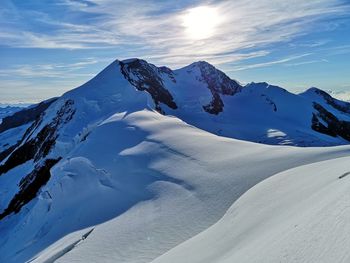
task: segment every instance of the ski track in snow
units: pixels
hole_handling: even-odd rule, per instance
[[[75,241],[70,241],[73,243],[68,244],[64,244],[64,246],[60,247],[55,247],[55,249],[54,251],[50,251],[49,257],[45,259],[46,258],[41,258],[40,261],[44,263],[53,263],[63,256],[68,253],[75,248],[82,242],[91,234],[94,229],[93,227],[92,229],[87,232],[81,236],[81,238]],[[29,259],[28,263],[34,262],[38,260],[37,258],[34,258],[30,260]]]

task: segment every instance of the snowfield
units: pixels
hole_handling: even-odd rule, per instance
[[[34,258],[33,262],[50,262],[57,257],[57,262],[149,262],[173,247],[212,225],[219,219],[239,196],[260,181],[276,173],[305,164],[346,155],[350,153],[350,147],[346,146],[331,148],[303,148],[262,145],[219,137],[192,127],[173,117],[168,117],[146,110],[128,114],[118,114],[111,117],[93,131],[81,146],[52,170],[53,178],[42,190],[38,201],[34,202],[28,212],[21,213],[21,221],[7,234],[8,240],[2,247],[1,257],[7,262],[21,262],[30,257]],[[20,251],[12,251],[11,247],[25,248]],[[81,238],[93,228],[86,240]],[[48,246],[48,250],[40,251]]]
[[[0,262],[12,263],[33,262],[125,262],[132,263],[163,262],[347,262],[348,233],[347,188],[350,177],[347,165],[350,152],[350,104],[336,100],[320,90],[312,89],[298,95],[265,83],[252,83],[244,87],[206,62],[197,62],[179,70],[157,67],[142,60],[132,59],[123,61],[115,61],[90,81],[58,98],[48,100],[5,118],[0,126]],[[329,147],[294,147],[301,146],[333,146]]]
[[[251,189],[235,202],[222,219],[213,226],[175,248],[152,262],[156,263],[167,262],[189,262],[194,263],[225,262],[264,262],[268,263],[281,262],[350,262],[350,253],[348,249],[350,245],[350,240],[348,234],[350,230],[350,195],[349,191],[350,183],[349,167],[350,157],[345,157],[302,166],[285,171],[267,179]]]

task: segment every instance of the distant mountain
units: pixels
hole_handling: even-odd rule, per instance
[[[0,104],[0,124],[2,120],[2,119],[7,116],[9,116],[16,112],[21,110],[22,109],[24,108],[22,107],[11,106],[7,105],[2,107],[1,106]]]
[[[346,90],[340,91],[336,91],[330,90],[328,91],[327,91],[331,96],[338,99],[339,100],[345,101],[346,102],[350,102],[350,91],[344,91]]]
[[[90,81],[58,98],[54,98],[32,106],[5,117],[0,125],[0,225],[4,238],[0,242],[0,262],[21,262],[29,259],[67,234],[104,222],[121,214],[139,203],[159,198],[168,198],[167,194],[172,192],[184,202],[192,202],[199,208],[192,213],[187,206],[183,221],[177,223],[166,208],[160,215],[173,223],[165,227],[180,229],[192,217],[202,223],[183,232],[164,245],[166,249],[213,224],[226,210],[239,195],[261,180],[282,170],[313,161],[348,154],[342,149],[312,149],[308,151],[293,147],[275,147],[233,140],[213,135],[202,130],[226,137],[247,141],[276,145],[309,146],[326,146],[350,144],[350,104],[335,99],[323,91],[313,88],[301,94],[293,94],[279,87],[263,83],[253,83],[243,86],[206,62],[197,62],[177,70],[156,66],[139,59],[115,61]],[[255,165],[244,178],[239,174],[227,179],[233,168],[254,161]],[[260,173],[259,164],[268,162],[274,159],[275,163],[266,164],[270,168]],[[206,214],[208,204],[216,211],[211,217]],[[158,184],[169,188],[167,193],[157,188]],[[51,263],[61,252],[50,254]]]

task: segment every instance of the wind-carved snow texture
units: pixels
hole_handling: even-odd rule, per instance
[[[267,83],[251,83],[243,87],[207,62],[197,62],[177,70],[156,66],[139,59],[121,61],[115,61],[90,81],[58,98],[31,107],[6,118],[0,128],[0,227],[2,237],[0,244],[0,262],[98,262],[149,262],[217,222],[239,197],[256,184],[273,175],[299,166],[349,155],[350,146],[306,148],[257,144],[253,142],[277,145],[308,146],[331,146],[349,144],[350,104],[336,100],[319,90],[313,89],[298,95]],[[339,182],[349,178],[344,175]],[[348,171],[342,171],[337,178]]]
[[[177,262],[206,263],[229,263],[233,262],[250,263],[304,262],[321,263],[337,262],[344,263],[349,262],[350,256],[348,248],[350,244],[350,239],[348,235],[350,228],[349,220],[350,216],[349,204],[350,200],[349,188],[350,184],[349,171],[349,156],[298,167],[275,175],[258,184],[249,190],[243,195],[229,208],[224,217],[211,227],[156,259],[152,263],[173,263]]]

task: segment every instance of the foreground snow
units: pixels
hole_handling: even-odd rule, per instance
[[[268,263],[281,262],[350,262],[350,239],[348,234],[350,230],[350,195],[349,191],[350,183],[349,167],[350,157],[336,159],[303,166],[283,172],[264,181],[252,188],[234,204],[220,221],[205,231],[168,252],[153,262],[155,263],[170,262],[207,263],[218,262],[222,263],[235,262],[264,262]]]
[[[6,262],[22,262],[33,256],[34,262],[112,262],[149,262],[173,247],[212,225],[220,218],[238,197],[258,182],[281,171],[308,163],[350,154],[349,147],[319,148],[303,148],[261,145],[219,137],[192,127],[173,117],[167,117],[151,111],[146,110],[128,114],[116,114],[97,127],[78,148],[64,160],[54,167],[52,179],[42,190],[38,200],[31,203],[30,210],[22,210],[18,216],[22,219],[9,230],[2,229],[4,243],[1,248],[1,258]],[[11,216],[5,223],[11,224]]]

